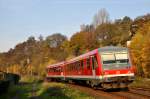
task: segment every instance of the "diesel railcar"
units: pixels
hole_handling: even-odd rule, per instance
[[[65,61],[55,64],[47,66],[46,71],[47,69],[47,79],[49,80],[56,79],[54,80],[59,80],[79,82],[85,83],[95,88],[96,87],[101,87],[105,89],[120,88],[127,88],[130,83],[134,81],[135,76],[134,75],[134,71],[133,67],[131,63],[130,55],[128,49],[124,47],[120,47],[108,46],[109,47],[105,47],[99,48],[84,54],[74,58],[70,60]]]

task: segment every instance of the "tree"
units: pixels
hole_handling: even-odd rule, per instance
[[[150,42],[150,38],[149,40],[150,34],[150,22],[146,23],[142,26],[144,27],[139,28],[139,30],[137,30],[137,32],[133,38],[131,44],[130,48],[131,48],[133,59],[133,63],[137,68],[138,74],[141,75],[145,76],[146,77],[150,77],[150,46],[149,48]]]
[[[60,47],[62,43],[66,40],[67,40],[67,37],[59,33],[57,33],[52,35],[51,35],[46,38],[46,40],[48,44],[51,48],[55,48]]]
[[[79,32],[77,33],[76,33],[71,37],[70,42],[70,47],[72,51],[73,55],[77,56],[84,52],[85,48],[86,39],[85,38],[84,32]]]
[[[109,15],[107,11],[105,11],[107,10],[103,8],[99,10],[97,14],[95,14],[93,20],[93,24],[95,28],[99,25],[106,23],[109,23]]]
[[[38,38],[41,43],[43,40],[43,36],[41,34]]]
[[[95,30],[93,25],[86,25],[84,24],[80,26],[80,31],[89,32],[93,32]]]
[[[30,36],[27,41],[27,42],[32,43],[36,41],[34,36]]]
[[[95,31],[96,39],[99,43],[101,47],[102,46],[116,45],[120,42],[119,38],[120,39],[119,35],[120,37],[120,32],[118,28],[119,27],[117,27],[113,24],[109,24],[111,23],[107,24],[102,24],[97,27]]]
[[[136,34],[140,27],[143,27],[144,24],[150,21],[150,14],[145,14],[147,15],[140,16],[136,18],[135,19],[130,26],[131,36],[132,37]]]
[[[130,27],[132,23],[132,19],[130,17],[126,16],[122,19],[120,19],[116,20],[114,24],[115,24],[118,29],[120,33],[119,37],[120,35],[119,39],[120,37],[119,41],[121,41],[119,43],[124,46],[126,46],[126,42],[131,39],[131,36]]]

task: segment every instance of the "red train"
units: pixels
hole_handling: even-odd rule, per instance
[[[47,79],[50,80],[54,79],[61,80],[78,82],[82,82],[89,85],[93,87],[101,87],[105,89],[120,88],[127,88],[128,84],[135,80],[133,67],[130,60],[128,49],[124,47],[120,47],[108,46],[109,47],[104,47],[96,49],[85,54],[79,56],[70,60],[47,66]]]

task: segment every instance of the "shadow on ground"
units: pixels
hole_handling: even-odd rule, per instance
[[[48,89],[41,94],[40,93],[39,99],[71,99],[71,98],[65,95],[63,91],[64,90],[66,90],[64,88],[56,87],[49,87]],[[45,98],[48,97],[50,98]]]
[[[66,95],[65,95],[64,91],[65,89],[58,86],[59,87],[55,86],[53,86],[46,88],[48,89],[44,91],[39,95],[37,95],[37,91],[41,90],[39,88],[38,90],[38,85],[43,82],[39,82],[35,83],[37,84],[33,83],[22,82],[18,84],[20,86],[24,88],[20,90],[24,95],[31,94],[31,97],[27,96],[29,97],[25,96],[26,98],[24,99],[72,99]],[[27,88],[27,87],[31,86],[30,87],[32,86],[32,88]]]

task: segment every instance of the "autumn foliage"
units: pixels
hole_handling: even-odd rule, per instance
[[[136,34],[133,38],[131,43],[131,47],[130,47],[132,52],[131,55],[132,53],[133,65],[134,63],[137,69],[137,73],[141,76],[150,77],[150,22],[145,23],[142,27],[140,27]]]
[[[93,23],[89,25],[81,25],[81,30],[73,35],[69,38],[68,38],[60,33],[56,33],[48,36],[44,39],[41,35],[37,40],[36,38],[32,36],[28,38],[29,39],[25,41],[16,45],[14,49],[10,49],[9,51],[4,53],[0,53],[0,70],[10,72],[17,73],[21,75],[35,75],[44,76],[45,74],[45,67],[49,64],[55,63],[60,61],[64,61],[71,58],[79,55],[99,47],[112,45],[115,46],[122,46],[126,47],[126,41],[131,40],[130,50],[132,58],[133,64],[136,68],[136,74],[140,76],[149,77],[150,77],[150,22],[150,16],[149,14],[142,16],[138,17],[133,20],[129,17],[125,16],[125,17],[121,19],[117,19],[113,22],[108,19],[109,17],[107,11],[106,13],[104,9],[103,10],[98,12],[94,18]],[[102,15],[100,14],[104,14],[106,16],[101,17]],[[99,19],[94,19],[97,18]],[[101,22],[96,22],[99,21]]]

